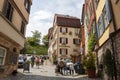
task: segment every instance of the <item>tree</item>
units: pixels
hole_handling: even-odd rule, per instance
[[[38,55],[46,55],[48,50],[48,43],[47,43],[48,42],[48,38],[47,37],[48,37],[48,35],[46,35],[43,37],[43,39],[42,38],[43,42],[45,45],[41,45],[40,42],[41,41],[41,32],[38,31],[36,30],[36,31],[32,31],[32,33],[33,35],[31,37],[27,37],[25,42],[24,47],[21,51],[22,54],[33,54],[34,53]],[[35,53],[36,52],[36,53]]]
[[[93,51],[96,43],[96,35],[94,34],[92,34],[89,39],[88,42],[88,51],[91,52]]]
[[[42,40],[43,44],[47,47],[48,47],[48,33],[46,36],[45,34]]]
[[[41,33],[40,32],[36,30],[36,31],[33,32],[32,30],[32,34],[33,33],[32,37],[28,37],[27,40],[31,46],[39,46],[41,37]]]

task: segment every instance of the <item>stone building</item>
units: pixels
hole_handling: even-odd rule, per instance
[[[100,73],[104,74],[103,79],[104,77],[104,80],[112,79],[113,77],[113,80],[119,80],[120,78],[120,52],[119,48],[120,50],[120,44],[119,46],[120,40],[120,12],[119,8],[120,6],[120,1],[118,0],[98,0],[95,2],[96,6],[95,4],[96,11],[96,15],[97,31],[98,38],[97,42],[98,42],[96,49],[97,58],[98,62],[98,71],[99,69],[100,68],[102,68],[102,72]],[[111,65],[111,72],[113,72],[114,75],[110,77],[105,71],[106,71],[106,69],[110,68],[110,67],[107,67],[107,64],[113,65],[112,67]],[[110,56],[109,61],[112,60],[112,62],[110,63],[105,64],[105,59],[108,59],[105,56],[105,55]],[[101,67],[99,66],[102,64],[103,67]]]
[[[67,15],[55,14],[54,19],[53,26],[53,30],[51,36],[52,36],[52,40],[51,45],[52,48],[51,52],[52,50],[52,54],[54,58],[54,59],[65,58],[65,59],[67,58],[71,58],[73,62],[75,62],[79,61],[79,57],[80,51],[78,50],[80,50],[79,46],[80,44],[80,40],[78,36],[79,36],[80,24],[80,19],[78,18]]]
[[[0,77],[2,77],[10,74],[15,70],[17,70],[17,64],[18,56],[20,52],[20,51],[24,46],[25,36],[26,26],[28,23],[30,11],[30,8],[32,4],[32,0],[1,0],[0,3]]]
[[[81,19],[81,26],[79,34],[80,40],[80,50],[81,60],[83,61],[84,60],[85,52],[85,45],[86,47],[85,40],[85,28],[84,24],[85,12],[85,4],[83,4],[82,12]]]

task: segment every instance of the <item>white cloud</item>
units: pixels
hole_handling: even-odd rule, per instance
[[[51,18],[52,16],[53,15],[49,12],[44,11],[40,10],[40,11],[33,13],[32,18],[36,20],[47,19]]]

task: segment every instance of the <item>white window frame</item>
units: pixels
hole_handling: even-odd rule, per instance
[[[61,55],[66,55],[66,49],[61,49]]]
[[[0,54],[0,57],[3,57],[3,61],[2,64],[0,64],[1,65],[4,65],[5,61],[6,55],[7,50],[4,48],[0,46],[0,48],[4,50],[5,51],[4,56],[1,56]]]
[[[78,35],[79,33],[79,32],[78,28],[75,28],[75,34]]]
[[[66,33],[66,28],[64,27],[62,27],[62,33]]]
[[[66,43],[66,38],[62,38],[61,42],[62,44],[66,44],[67,42]]]

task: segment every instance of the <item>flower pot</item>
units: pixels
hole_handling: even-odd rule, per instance
[[[88,69],[87,72],[89,78],[95,78],[95,69]]]

